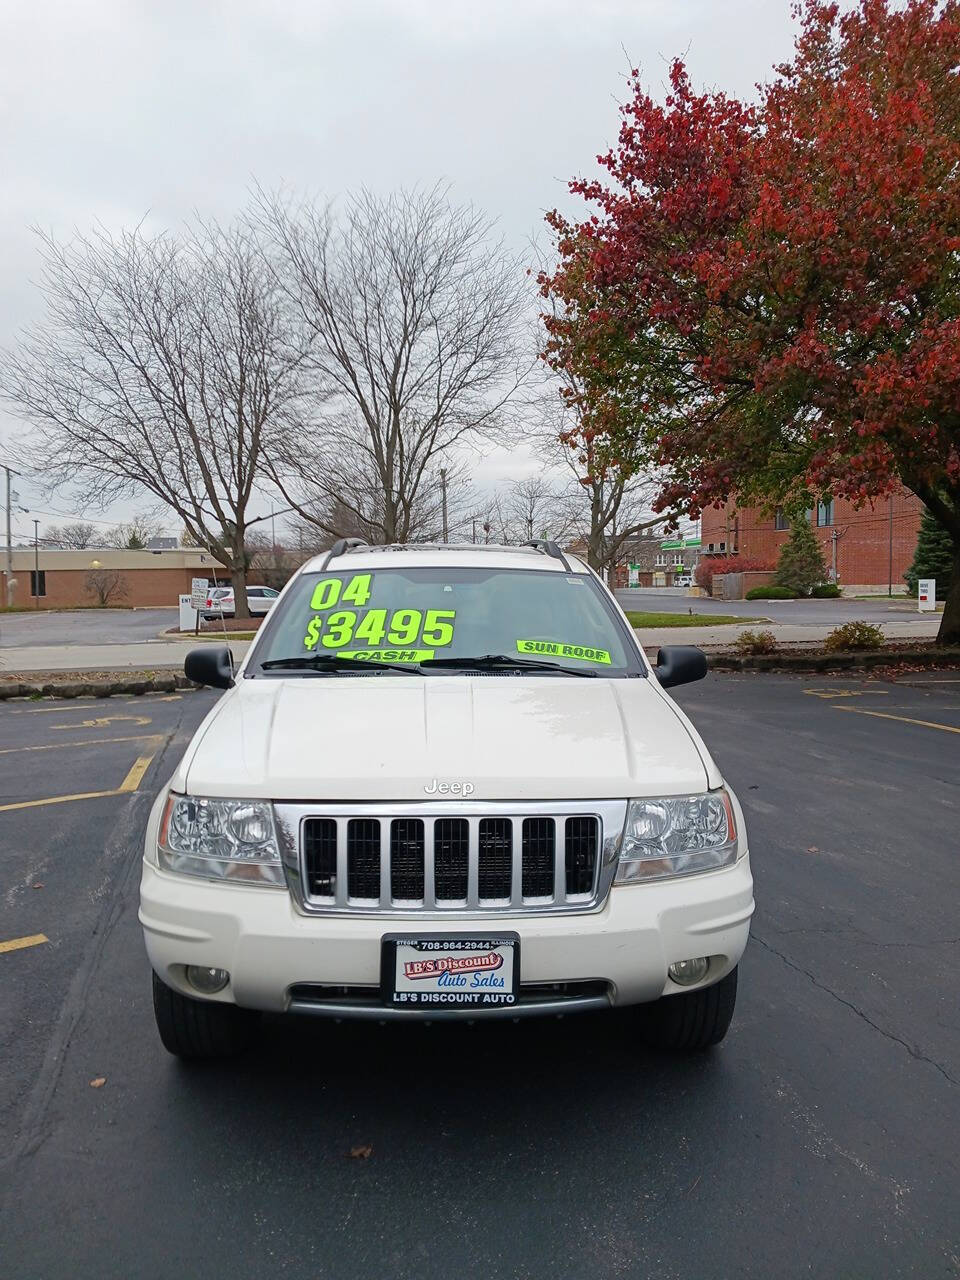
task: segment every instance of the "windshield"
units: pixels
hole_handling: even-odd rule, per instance
[[[442,567],[400,567],[371,572],[305,574],[295,581],[264,627],[249,674],[269,674],[274,663],[287,675],[321,668],[343,672],[350,662],[423,664],[425,674],[455,673],[459,659],[505,658],[517,664],[498,663],[503,672],[552,667],[605,676],[646,675],[624,624],[597,583],[587,575],[551,571]],[[303,658],[303,668],[288,660]]]

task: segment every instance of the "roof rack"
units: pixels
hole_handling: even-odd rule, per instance
[[[559,545],[554,541],[542,539],[535,539],[526,541],[523,545],[531,547],[539,551],[543,551],[549,556],[559,560],[562,564],[567,572],[573,572],[571,567]]]
[[[361,538],[342,538],[334,542],[322,564],[320,572],[325,572],[333,558],[339,557],[348,551],[360,546],[368,546],[367,542]]]

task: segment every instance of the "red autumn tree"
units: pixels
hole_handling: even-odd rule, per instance
[[[667,477],[658,502],[696,512],[735,493],[747,500],[806,503],[828,493],[866,504],[901,482],[918,494],[953,539],[957,569],[938,638],[960,643],[960,2],[863,0],[849,13],[821,0],[804,0],[794,60],[780,67],[753,106],[718,93],[696,94],[681,62],[671,68],[671,91],[662,105],[646,94],[634,72],[631,99],[624,107],[618,145],[599,159],[609,179],[570,184],[594,209],[579,225],[550,214],[560,260],[557,270],[540,278],[551,302],[545,359],[578,377],[586,390],[586,420],[615,454],[640,440]]]

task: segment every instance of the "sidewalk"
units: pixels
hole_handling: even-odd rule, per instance
[[[0,677],[11,673],[69,671],[104,671],[182,669],[185,656],[192,649],[204,643],[222,643],[222,637],[211,636],[200,640],[192,637],[188,640],[146,642],[127,644],[23,647],[0,649]],[[235,641],[230,646],[236,658],[243,657],[251,641]]]
[[[181,669],[186,654],[199,644],[224,642],[221,636],[210,635],[205,638],[117,644],[8,648],[0,650],[0,675],[41,671],[105,671]],[[743,629],[771,630],[779,643],[818,645],[833,627],[821,625],[780,624],[761,622],[718,626],[643,629],[636,632],[644,648],[652,649],[668,644],[701,646],[708,648],[731,645]],[[879,624],[887,639],[929,639],[936,636],[940,620],[938,615],[927,615],[910,620],[884,621]],[[230,646],[237,660],[245,655],[251,641],[233,641]]]

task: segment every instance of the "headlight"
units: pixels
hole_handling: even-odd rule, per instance
[[[177,795],[170,793],[161,822],[158,841],[158,859],[161,867],[169,871],[216,880],[226,879],[248,883],[283,886],[285,882],[278,848],[271,803],[258,800],[220,800]]]
[[[720,868],[734,862],[737,856],[737,834],[732,805],[726,789],[705,794],[630,801],[628,809],[615,884],[626,884]]]

